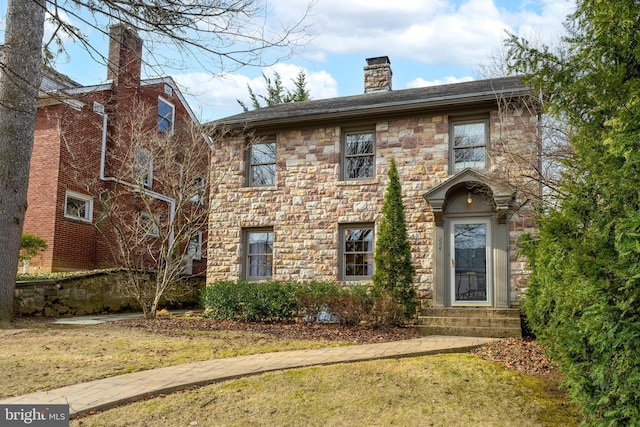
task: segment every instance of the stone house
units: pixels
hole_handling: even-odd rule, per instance
[[[152,216],[167,218],[172,214],[175,204],[163,185],[162,173],[142,148],[135,148],[141,167],[140,181],[130,176],[122,177],[124,151],[133,146],[129,122],[140,119],[147,130],[173,136],[181,121],[199,122],[171,77],[141,79],[142,56],[142,41],[132,29],[119,25],[111,28],[108,60],[107,83],[86,87],[50,69],[44,71],[38,105],[34,146],[31,160],[28,203],[23,232],[34,234],[46,240],[48,247],[43,254],[32,259],[27,268],[30,273],[64,271],[89,270],[120,265],[106,241],[114,236],[110,223],[100,216],[105,208],[104,191],[118,185],[122,188],[142,184],[138,193],[152,196],[154,213],[142,208],[139,201],[130,199],[130,209],[125,213],[132,221],[141,221]],[[186,267],[194,273],[203,272],[206,268],[206,224],[194,233],[189,252],[192,256]],[[142,105],[148,105],[148,110],[141,110]],[[208,162],[208,149],[203,160]],[[105,224],[97,227],[98,221]]]
[[[539,116],[534,98],[518,76],[405,90],[392,90],[392,71],[388,57],[369,58],[364,69],[364,95],[360,95],[277,105],[224,118],[214,123],[229,135],[220,149],[213,152],[212,161],[225,176],[215,182],[210,202],[208,283],[224,280],[301,280],[332,281],[344,284],[369,282],[374,268],[374,250],[391,157],[395,158],[401,182],[409,236],[416,273],[415,284],[423,300],[423,317],[432,316],[432,333],[438,333],[442,316],[467,317],[473,312],[476,320],[463,320],[465,325],[486,323],[491,329],[507,323],[482,321],[478,317],[509,317],[513,331],[483,332],[487,335],[518,335],[520,323],[516,307],[525,274],[523,261],[517,258],[515,243],[520,235],[534,226],[526,201],[540,191],[534,176],[539,164]],[[448,320],[451,328],[463,325]]]

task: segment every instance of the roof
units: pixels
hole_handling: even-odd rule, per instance
[[[220,119],[209,123],[211,125],[224,125],[232,128],[249,125],[255,128],[306,124],[325,121],[350,120],[361,118],[370,118],[374,115],[404,114],[414,111],[422,111],[432,109],[452,108],[490,102],[495,104],[498,94],[504,97],[517,97],[531,94],[530,90],[522,81],[521,76],[516,76],[410,89],[370,93],[352,96],[280,104],[257,109]]]
[[[52,99],[48,102],[63,102],[68,104],[72,101],[75,108],[83,103],[76,100],[73,102],[71,97],[88,93],[104,91],[112,89],[112,82],[108,81],[104,83],[96,85],[84,86],[59,73],[51,69],[47,69],[44,74],[40,88],[41,105],[46,105],[45,99]],[[174,94],[179,100],[186,110],[193,122],[197,124],[199,121],[175,82],[170,76],[160,77],[140,80],[140,85],[145,86],[161,84],[166,84],[171,86]]]

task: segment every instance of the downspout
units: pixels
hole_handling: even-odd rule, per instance
[[[94,103],[94,111],[98,114],[102,116],[103,120],[102,128],[101,145],[100,174],[100,180],[106,182],[112,182],[124,185],[153,198],[168,203],[170,207],[169,218],[172,226],[175,218],[176,202],[174,199],[153,191],[145,189],[114,177],[106,177],[105,174],[106,156],[107,144],[107,131],[108,115],[105,111],[97,111]],[[175,236],[173,226],[170,227],[169,242],[170,251],[173,246]]]

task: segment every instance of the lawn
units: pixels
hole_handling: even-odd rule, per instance
[[[72,426],[129,426],[308,425],[443,425],[527,425],[569,426],[578,424],[578,416],[564,393],[557,391],[557,375],[531,376],[469,354],[422,357],[291,370],[226,382],[155,398],[74,420]],[[200,318],[184,323],[155,322],[148,327],[143,323],[120,322],[74,328],[54,326],[45,321],[22,322],[11,329],[1,329],[0,366],[5,374],[0,379],[2,397],[49,389],[113,375],[194,361],[248,354],[404,338],[405,332],[376,333],[319,327],[315,330],[298,325],[284,328],[243,326],[235,329],[218,325],[214,328]]]

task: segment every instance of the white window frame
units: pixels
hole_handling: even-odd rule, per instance
[[[157,125],[158,127],[158,131],[163,133],[167,132],[171,134],[174,132],[175,124],[175,105],[164,98],[158,95],[158,121]],[[160,104],[165,104],[170,107],[171,111],[170,116],[170,121],[167,116],[160,116]],[[160,124],[164,122],[169,122],[169,129],[161,129]]]
[[[140,212],[139,216],[140,226],[141,230],[145,233],[146,236],[151,237],[158,238],[160,234],[159,233],[159,217],[151,214],[147,212]],[[149,224],[150,226],[149,228],[144,224]]]
[[[202,258],[202,254],[203,232],[199,231],[193,234],[188,242],[188,246],[187,253],[192,260],[200,261]]]
[[[137,147],[135,153],[135,174],[136,182],[147,188],[152,188],[153,184],[153,159],[151,151],[141,147]]]
[[[70,219],[77,220],[89,223],[92,223],[93,217],[93,198],[89,196],[79,193],[71,191],[66,191],[65,196],[64,217]],[[68,211],[68,204],[70,198],[74,199],[80,202],[85,202],[84,216],[76,215]]]
[[[202,206],[204,205],[205,186],[205,182],[204,177],[198,177],[194,180],[193,187],[196,192],[190,196],[190,202],[197,205]]]

